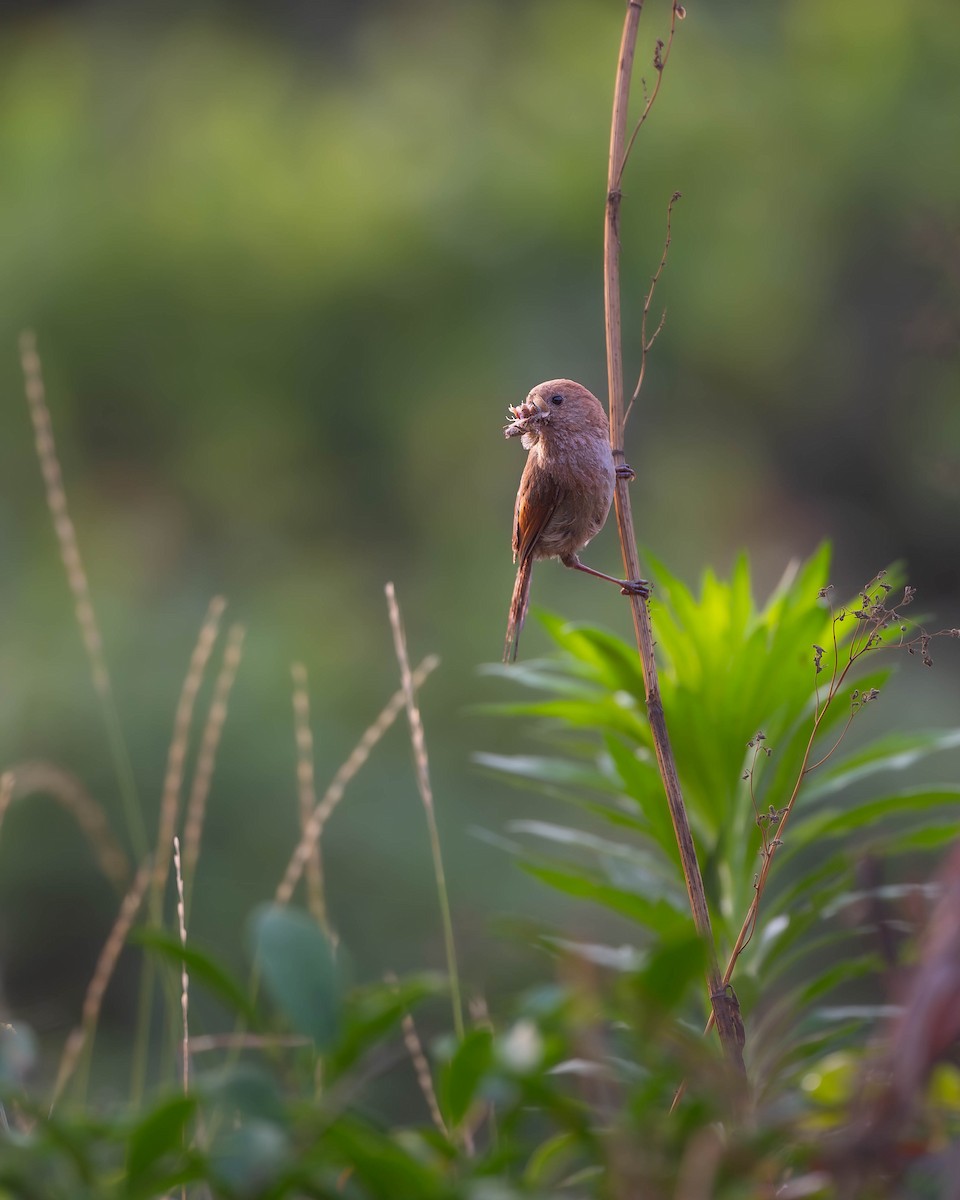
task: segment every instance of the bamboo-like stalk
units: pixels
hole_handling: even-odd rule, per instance
[[[654,642],[647,600],[634,594],[630,598],[644,682],[646,705],[654,746],[674,829],[694,922],[707,950],[707,980],[712,1010],[724,1050],[730,1062],[743,1072],[742,1046],[743,1034],[736,1002],[723,985],[704,888],[663,711],[654,652]],[[604,294],[611,446],[618,464],[623,461],[622,437],[624,414],[619,253],[620,188],[625,160],[630,87],[642,0],[628,0],[614,91],[604,231]],[[616,511],[625,575],[629,579],[640,578],[640,568],[627,478],[618,478],[615,491]]]

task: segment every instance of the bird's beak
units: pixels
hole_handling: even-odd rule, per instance
[[[528,431],[529,423],[533,420],[539,421],[549,416],[549,409],[535,397],[529,396],[521,405],[513,406],[508,406],[508,416],[511,422],[505,428],[504,432],[506,437],[518,436]]]

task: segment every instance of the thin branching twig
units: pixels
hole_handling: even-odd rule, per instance
[[[785,804],[779,809],[770,806],[767,825],[774,830],[771,837],[761,828],[761,866],[754,883],[754,893],[724,970],[723,986],[730,985],[738,960],[756,930],[761,902],[776,853],[783,844],[786,829],[806,778],[832,757],[844,739],[855,717],[879,696],[878,688],[856,689],[850,694],[850,712],[830,748],[812,763],[812,752],[827,713],[844,687],[852,669],[866,653],[884,649],[905,649],[911,654],[920,653],[925,665],[930,665],[929,644],[936,637],[960,638],[960,630],[945,629],[932,633],[913,625],[903,616],[902,609],[912,602],[915,590],[907,585],[899,602],[888,604],[891,587],[883,581],[885,572],[881,571],[859,592],[860,607],[850,611],[844,609],[831,613],[833,665],[826,693],[821,693],[819,679],[823,669],[824,647],[812,646],[815,683],[815,707],[810,731],[795,781]],[[849,617],[858,622],[854,634],[842,653],[836,628]],[[895,626],[900,636],[894,640],[884,636],[885,632]],[[830,601],[833,588],[821,589],[820,598]],[[911,627],[918,629],[913,637],[905,637]],[[708,1032],[713,1024],[712,1015],[705,1026]]]
[[[656,328],[648,336],[647,327],[649,313],[656,288],[665,267],[672,238],[672,214],[674,206],[681,197],[681,192],[674,192],[668,204],[666,223],[666,232],[661,257],[648,289],[642,311],[640,336],[641,364],[638,379],[633,393],[624,415],[621,433],[621,445],[629,417],[633,407],[640,394],[644,382],[649,354],[664,326],[666,319],[666,308],[662,312]]]

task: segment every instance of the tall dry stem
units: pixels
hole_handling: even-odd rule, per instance
[[[301,836],[307,828],[316,805],[314,745],[310,721],[310,707],[307,672],[303,664],[297,663],[292,665],[294,727],[297,756],[297,779]],[[306,864],[308,904],[315,919],[328,937],[332,935],[325,902],[320,844],[316,840]]]
[[[151,889],[151,907],[153,919],[159,922],[161,915],[162,899],[170,862],[170,854],[180,809],[180,800],[194,707],[217,636],[222,615],[226,606],[226,600],[220,596],[212,598],[201,627],[181,690],[175,714],[161,799],[153,879]]]
[[[212,781],[221,735],[226,718],[229,700],[242,655],[245,633],[243,625],[235,624],[229,628],[222,664],[215,683],[213,698],[203,730],[184,821],[183,866],[187,889],[188,913],[194,889],[206,807]]]
[[[120,892],[128,885],[131,871],[130,861],[114,835],[103,809],[89,794],[77,778],[70,773],[52,764],[41,761],[30,761],[15,764],[0,781],[0,822],[10,801],[37,793],[48,794],[72,816],[89,843],[101,872]]]
[[[385,588],[396,656],[400,670],[416,771],[417,782],[426,818],[443,929],[448,975],[450,983],[454,1026],[458,1038],[462,1040],[464,1033],[462,1005],[454,935],[431,784],[424,731],[408,656],[405,635],[394,586],[391,581]]]
[[[275,903],[285,905],[290,902],[315,845],[319,844],[326,824],[342,798],[347,786],[367,761],[372,750],[393,724],[405,706],[405,692],[401,687],[391,698],[378,716],[364,732],[356,746],[335,774],[323,797],[314,809],[275,893]],[[436,656],[428,656],[413,673],[413,687],[418,688],[440,663]]]
[[[71,1032],[64,1048],[53,1091],[50,1107],[52,1111],[74,1073],[84,1051],[91,1043],[102,1005],[103,999],[130,930],[142,904],[152,873],[151,861],[145,860],[123,900],[117,918],[99,955],[83,1004],[80,1025]]]
[[[99,700],[122,801],[127,829],[136,854],[141,858],[147,852],[147,837],[129,754],[123,734],[87,576],[81,556],[75,528],[70,514],[46,396],[41,363],[36,347],[36,340],[32,331],[24,331],[20,338],[20,354],[26,394],[46,497],[68,584],[73,599],[75,615],[89,662],[93,684]]]
[[[647,599],[633,594],[630,599],[645,688],[646,705],[656,755],[680,854],[693,920],[707,950],[707,984],[712,1008],[723,1047],[730,1062],[743,1072],[742,1043],[743,1035],[735,1000],[724,986],[717,957],[707,901],[662,706]],[[630,89],[642,0],[628,0],[614,91],[604,228],[604,288],[611,448],[618,463],[623,461],[624,403],[620,293],[619,232],[623,173],[629,148],[626,141]],[[628,481],[618,477],[615,494],[617,518],[625,575],[629,580],[641,577]],[[646,104],[641,123],[649,111],[656,91]],[[659,71],[662,75],[662,52],[658,46]],[[672,19],[676,21],[677,7],[674,3]]]
[[[182,1089],[185,1095],[189,1091],[190,1073],[189,1004],[189,975],[185,958],[181,964],[181,1004],[182,1026]],[[173,838],[173,857],[177,896],[177,906],[178,928],[181,945],[185,951],[187,943],[186,916],[180,842],[178,837]]]

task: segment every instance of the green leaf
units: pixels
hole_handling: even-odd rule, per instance
[[[473,761],[481,766],[503,774],[508,774],[522,779],[576,788],[587,788],[608,792],[616,792],[616,788],[594,765],[580,761],[544,756],[507,756],[480,752],[473,755]]]
[[[492,1033],[489,1029],[479,1028],[469,1032],[459,1044],[446,1069],[444,1081],[444,1092],[447,1112],[453,1126],[459,1126],[469,1112],[483,1078],[489,1069],[493,1058],[493,1042]]]
[[[835,765],[825,764],[812,783],[805,786],[804,797],[808,800],[817,799],[848,788],[853,784],[882,771],[908,769],[931,754],[960,746],[960,729],[948,729],[889,734],[874,741],[857,753],[846,757]]]
[[[802,844],[828,837],[833,837],[875,825],[884,817],[906,817],[912,825],[922,814],[931,813],[945,817],[950,809],[960,805],[960,789],[943,787],[938,789],[921,789],[908,791],[853,805],[843,810],[836,806],[822,807],[811,813],[797,812],[790,826],[795,838],[802,830]],[[789,838],[784,847],[785,852],[792,848]]]
[[[259,1198],[289,1164],[292,1158],[288,1135],[273,1122],[253,1118],[245,1121],[237,1127],[218,1131],[210,1151],[210,1169],[215,1178],[233,1196]]]
[[[592,901],[619,913],[663,935],[684,930],[689,924],[688,914],[677,904],[663,896],[654,900],[627,890],[599,882],[587,873],[527,862],[521,862],[521,867],[534,877],[571,896]]]
[[[204,1072],[198,1076],[195,1086],[196,1090],[226,1110],[231,1121],[238,1113],[244,1117],[270,1121],[276,1124],[283,1124],[285,1120],[283,1103],[276,1081],[268,1072],[251,1063],[239,1062],[218,1070]]]
[[[448,985],[446,977],[440,974],[423,972],[395,982],[369,984],[350,992],[345,999],[341,1034],[335,1051],[327,1065],[331,1079],[338,1077],[398,1026],[405,1016],[425,999],[446,993]]]
[[[668,894],[675,897],[678,910],[683,908],[683,895],[663,857],[644,847],[621,841],[612,841],[578,829],[549,822],[526,820],[510,821],[507,827],[511,833],[525,834],[559,845],[563,845],[590,852],[613,883],[629,884],[632,891],[655,899]]]
[[[362,1186],[361,1195],[386,1199],[415,1196],[417,1200],[450,1200],[453,1192],[441,1174],[415,1158],[391,1137],[345,1116],[325,1130],[322,1139],[325,1147],[338,1158],[344,1168],[350,1168]]]
[[[190,943],[184,947],[178,937],[159,929],[141,928],[130,933],[130,941],[143,946],[178,966],[186,965],[192,987],[196,983],[200,983],[216,995],[233,1011],[240,1014],[254,1029],[261,1026],[260,1018],[255,1006],[239,982],[207,952]]]
[[[186,1135],[186,1128],[197,1107],[196,1098],[188,1095],[176,1095],[156,1105],[144,1119],[135,1126],[128,1139],[126,1163],[127,1186],[131,1189],[138,1187],[163,1157],[182,1148]]]
[[[706,962],[706,950],[702,939],[697,935],[659,944],[651,954],[647,962],[636,978],[639,991],[663,1013],[672,1013],[677,1010],[691,984],[701,980]]]
[[[531,1155],[523,1174],[524,1183],[529,1187],[540,1188],[559,1184],[571,1168],[581,1147],[581,1140],[571,1132],[561,1132],[543,1142]]]
[[[254,960],[274,1001],[287,1017],[295,1029],[313,1038],[320,1051],[331,1049],[337,1037],[340,1024],[340,992],[333,952],[328,940],[313,920],[301,911],[269,903],[256,910],[251,923],[251,930]]]

